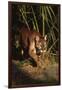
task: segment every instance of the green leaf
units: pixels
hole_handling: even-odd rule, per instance
[[[44,6],[44,10],[45,14],[44,13],[45,17],[45,20],[49,28],[50,28],[49,22],[48,21],[48,17],[46,8]]]
[[[31,7],[34,19],[36,26],[38,33],[39,31],[37,20],[34,12],[32,5]]]
[[[36,26],[35,25],[34,20],[32,20],[33,25],[33,29],[36,30]]]
[[[23,8],[19,9],[20,13],[21,12],[23,19],[25,22],[28,28],[28,30],[30,30],[29,26],[24,14]]]
[[[53,10],[51,6],[49,6],[49,8],[54,16],[55,17],[54,11]]]
[[[52,22],[52,18],[50,10],[47,6],[46,8],[48,13],[51,20]]]

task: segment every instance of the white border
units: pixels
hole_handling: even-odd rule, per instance
[[[1,0],[0,3],[0,90],[7,90],[8,89],[7,85],[8,87],[8,2],[9,0]],[[19,1],[24,2],[30,2],[28,1],[32,2],[41,3],[39,2],[43,3],[47,3],[52,4],[50,3],[55,4],[61,4],[61,16],[62,14],[62,0],[10,0],[11,1],[17,1],[21,2]],[[32,90],[36,89],[34,90],[40,89],[47,90],[51,90],[56,89],[57,90],[62,88],[62,84],[61,86],[51,86],[45,87],[47,86],[43,87],[38,87],[26,88],[22,88],[26,90],[28,89],[32,89]],[[61,32],[61,46],[62,44],[62,30]],[[62,52],[61,54],[61,60],[62,58]],[[62,28],[62,23],[61,25],[61,30]],[[62,50],[62,45],[61,47],[61,52]],[[19,87],[17,90],[20,89]],[[62,17],[61,20],[62,22]],[[62,82],[62,77],[61,80]],[[62,62],[61,63],[62,65]],[[62,69],[62,66],[61,67]]]

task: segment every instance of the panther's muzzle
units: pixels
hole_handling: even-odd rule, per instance
[[[41,50],[43,49],[36,48],[36,53],[37,55],[41,55],[41,53],[45,53],[47,51],[45,50]]]

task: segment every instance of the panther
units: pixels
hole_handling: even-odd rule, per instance
[[[30,57],[34,59],[36,62],[37,60],[36,61],[37,56],[41,55],[41,53],[46,52],[47,48],[47,36],[45,35],[44,37],[40,34],[41,33],[33,30],[30,30],[29,32],[28,28],[24,27],[23,26],[20,30],[19,28],[19,38],[20,48],[21,46],[23,56],[25,59]]]

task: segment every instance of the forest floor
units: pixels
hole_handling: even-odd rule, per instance
[[[21,83],[21,85],[26,84],[43,84],[47,85],[51,84],[52,85],[60,83],[59,82],[59,63],[53,60],[54,61],[52,61],[48,59],[44,59],[46,60],[42,62],[44,63],[40,62],[42,64],[38,66],[37,67],[32,65],[32,64],[29,60],[21,61],[17,60],[16,62],[16,60],[12,60],[14,68],[13,66],[13,85],[18,85],[16,84],[20,85]],[[15,66],[16,69],[14,69]]]

